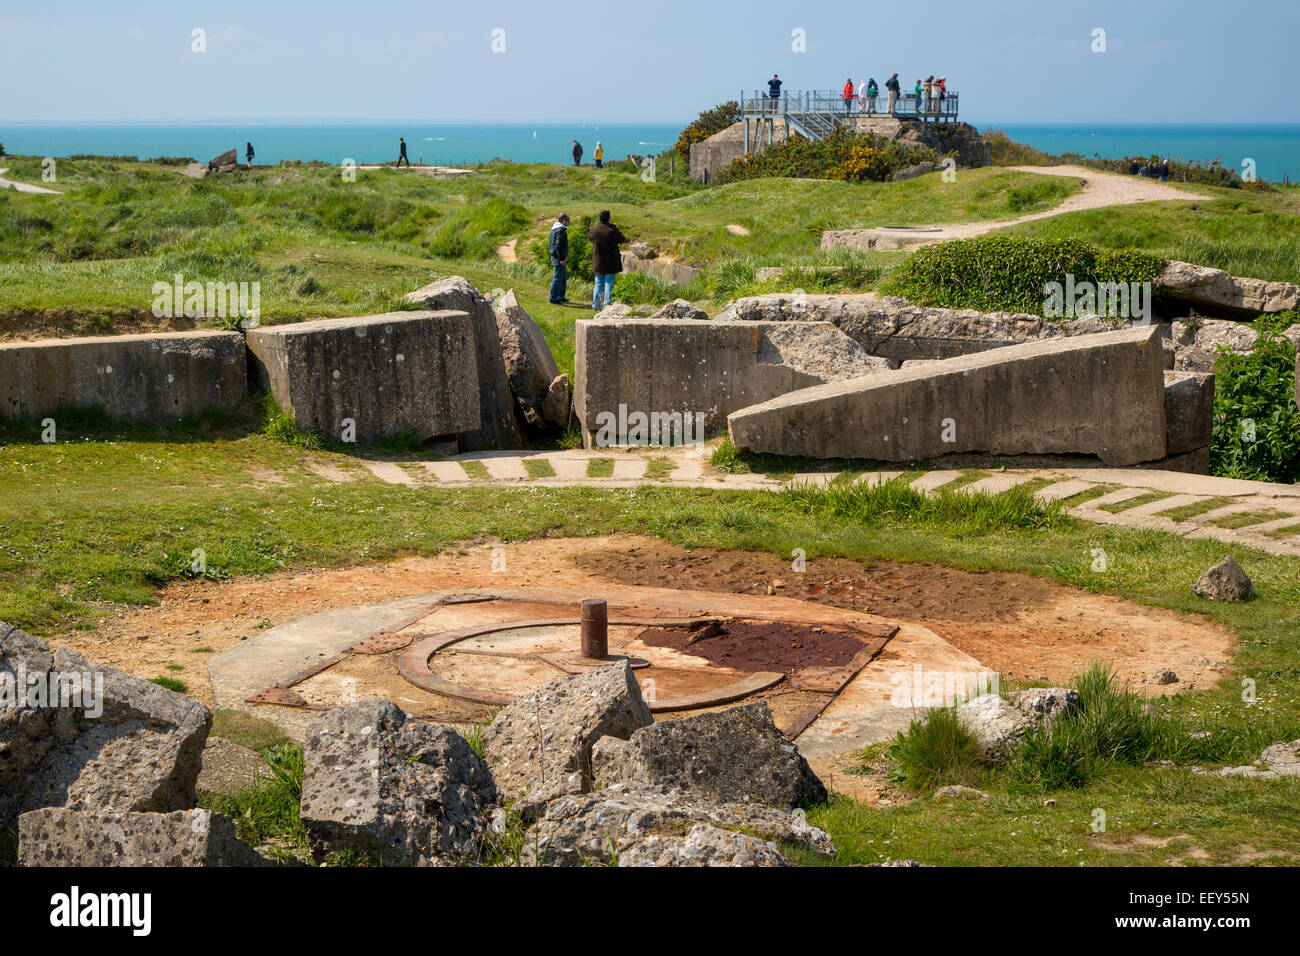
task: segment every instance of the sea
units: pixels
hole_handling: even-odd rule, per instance
[[[441,165],[465,165],[501,159],[524,163],[571,162],[572,141],[577,138],[584,148],[584,161],[590,162],[597,142],[602,142],[606,160],[664,152],[675,142],[686,119],[679,123],[541,123],[401,122],[379,124],[347,122],[149,123],[0,123],[0,142],[10,154],[63,157],[84,154],[140,157],[189,156],[204,162],[234,147],[243,161],[245,142],[253,142],[257,163],[277,163],[283,160],[317,160],[337,164],[349,158],[362,165],[396,160],[399,137],[405,136],[411,161]],[[1273,181],[1300,179],[1300,124],[1256,125],[1032,124],[991,122],[975,124],[982,130],[994,126],[1014,139],[1055,154],[1071,152],[1106,158],[1153,155],[1206,163],[1214,160],[1240,171],[1252,160],[1257,177]]]

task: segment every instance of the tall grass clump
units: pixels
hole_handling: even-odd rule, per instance
[[[320,438],[313,433],[298,427],[291,411],[281,407],[269,393],[264,398],[264,420],[262,434],[269,439],[302,449],[315,449],[321,447]]]
[[[997,494],[940,488],[930,496],[912,488],[905,477],[879,483],[834,482],[820,488],[797,482],[775,493],[788,507],[805,514],[829,514],[865,525],[884,524],[922,524],[941,527],[952,532],[971,534],[1016,530],[1034,531],[1052,528],[1066,519],[1058,502],[1039,502],[1030,491],[1017,487]]]
[[[886,754],[896,765],[891,777],[914,794],[949,785],[973,786],[981,782],[991,767],[989,759],[984,755],[976,738],[953,707],[931,709],[922,719],[912,721],[906,733],[900,732]]]

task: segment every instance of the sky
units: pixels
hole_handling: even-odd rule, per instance
[[[847,77],[884,79],[897,70],[905,86],[934,72],[961,94],[961,116],[971,122],[1300,123],[1300,98],[1294,95],[1294,66],[1300,35],[1298,0],[1127,2],[903,0],[724,0],[526,0],[419,0],[269,0],[76,2],[0,0],[0,122],[391,120],[679,122],[780,74],[787,90],[841,88]]]

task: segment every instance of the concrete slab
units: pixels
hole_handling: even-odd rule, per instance
[[[242,336],[236,332],[188,332],[54,339],[0,344],[0,416],[16,419],[39,419],[70,408],[100,408],[112,421],[170,425],[184,418],[197,418],[207,409],[234,410],[247,395],[247,360]]]
[[[437,481],[445,483],[466,481],[469,477],[459,462],[454,460],[445,460],[443,461],[428,461],[420,463]]]
[[[481,459],[488,471],[490,477],[496,480],[527,480],[529,475],[521,458],[514,456],[503,456],[499,457],[489,457]]]
[[[409,486],[416,486],[416,481],[406,470],[396,463],[390,462],[376,461],[361,459],[360,463],[373,475],[386,483],[391,484]]]
[[[1095,487],[1094,483],[1078,479],[1064,479],[1039,489],[1035,494],[1036,498],[1045,501],[1063,500],[1074,496]]]
[[[1163,368],[1158,327],[1152,326],[1014,346],[802,389],[731,413],[727,418],[733,443],[756,452],[824,458],[865,458],[889,461],[915,461],[968,451],[998,454],[1087,454],[1117,466],[1164,458],[1165,437]]]
[[[469,432],[479,425],[479,396],[473,324],[464,312],[409,311],[370,316],[321,320],[252,329],[247,334],[250,366],[259,384],[293,415],[298,426],[339,440],[350,422],[356,443],[369,445],[382,438],[408,432],[423,440]]]
[[[748,323],[708,320],[605,319],[580,321],[576,324],[574,410],[582,425],[587,448],[620,444],[681,444],[684,439],[652,434],[638,436],[636,416],[685,415],[708,436],[721,432],[729,412],[809,385],[866,375],[891,367],[887,361],[869,356],[861,347],[828,323]],[[669,430],[665,424],[654,432]]]
[[[956,470],[937,470],[928,472],[916,478],[909,485],[915,490],[927,493],[952,482],[961,476],[961,472]]]
[[[995,495],[1009,490],[1029,480],[1033,476],[1020,474],[1009,473],[990,475],[963,487],[961,490],[972,493],[984,493]]]

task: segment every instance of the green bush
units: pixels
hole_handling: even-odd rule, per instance
[[[683,129],[675,145],[674,149],[685,163],[689,164],[690,147],[695,143],[702,141],[739,121],[741,117],[740,104],[736,101],[729,101],[711,109],[701,112],[696,120]]]
[[[897,170],[924,161],[936,161],[937,155],[928,148],[892,141],[873,133],[860,134],[846,127],[840,127],[823,139],[816,141],[794,136],[768,147],[756,154],[738,158],[718,175],[717,182],[722,183],[762,177],[790,177],[812,179],[836,179],[848,181],[882,181],[891,177]]]
[[[1212,475],[1284,483],[1300,482],[1300,412],[1295,403],[1295,348],[1290,341],[1270,330],[1280,323],[1264,318],[1255,324],[1260,336],[1254,349],[1246,355],[1220,349],[1215,368],[1214,424],[1210,450]]]
[[[525,209],[519,204],[500,197],[491,197],[447,218],[434,232],[426,244],[426,248],[431,255],[443,258],[492,259],[499,242],[528,224],[529,218]]]
[[[1051,282],[1064,282],[1067,275],[1073,275],[1075,282],[1143,282],[1152,280],[1164,268],[1165,260],[1136,250],[1109,250],[1071,239],[1044,240],[1009,236],[985,236],[924,246],[913,253],[888,279],[885,290],[924,305],[1026,313],[1042,315],[1044,310],[1044,287]]]

